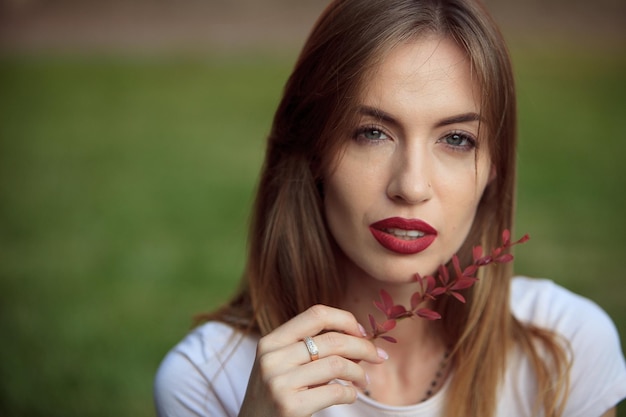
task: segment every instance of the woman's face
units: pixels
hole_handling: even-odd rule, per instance
[[[330,231],[345,255],[344,273],[352,277],[363,273],[377,280],[399,283],[410,281],[414,273],[432,274],[440,264],[446,263],[461,246],[471,227],[479,201],[490,177],[491,164],[485,138],[479,138],[480,108],[478,87],[471,77],[470,63],[464,52],[450,39],[432,36],[401,45],[394,49],[365,83],[366,88],[356,111],[359,119],[344,150],[324,177],[324,207]]]

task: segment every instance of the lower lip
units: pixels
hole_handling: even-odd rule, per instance
[[[425,250],[433,243],[437,236],[436,232],[431,234],[427,234],[421,237],[409,240],[402,239],[383,231],[379,225],[378,228],[370,226],[370,230],[375,239],[385,248],[393,252],[404,255],[409,255],[419,253]]]

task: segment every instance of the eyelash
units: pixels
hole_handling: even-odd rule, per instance
[[[452,131],[447,133],[436,141],[456,152],[467,152],[477,148],[477,139],[472,135],[462,131]],[[375,125],[367,125],[358,128],[354,133],[353,137],[357,142],[372,145],[376,145],[390,139],[391,135],[386,132],[383,128]],[[453,137],[458,136],[461,141],[467,143],[464,145],[454,145],[444,142],[449,138]],[[386,138],[374,139],[369,139],[363,136],[366,134],[376,132],[382,135],[386,136]]]
[[[392,137],[383,129],[378,126],[372,125],[368,125],[360,127],[355,131],[354,135],[354,139],[358,142],[373,145],[383,142]],[[370,139],[363,137],[367,133],[372,133],[377,132],[387,137],[386,138],[374,139]]]
[[[455,151],[460,152],[466,152],[471,151],[477,148],[477,140],[471,135],[465,132],[461,131],[453,131],[448,133],[447,133],[440,139],[437,141],[442,143],[446,146]],[[454,136],[458,136],[461,140],[467,143],[464,145],[452,145],[444,142],[445,140]]]

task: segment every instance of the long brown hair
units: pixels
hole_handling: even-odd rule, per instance
[[[479,2],[464,0],[337,0],[330,4],[316,23],[287,83],[273,122],[252,215],[247,262],[241,288],[229,304],[209,317],[264,335],[314,304],[338,305],[344,294],[335,259],[337,249],[327,229],[322,209],[324,168],[342,148],[342,141],[353,122],[353,112],[366,78],[394,46],[427,33],[450,37],[466,52],[481,89],[481,110],[495,176],[483,193],[471,231],[459,253],[461,259],[470,260],[472,246],[479,244],[486,248],[498,246],[503,229],[512,229],[515,191],[516,138],[516,106],[514,82],[509,56],[501,34],[485,8]],[[551,332],[522,324],[511,315],[509,303],[509,290],[512,271],[509,265],[497,265],[481,270],[480,281],[467,293],[468,305],[442,302],[438,307],[448,319],[443,322],[447,341],[455,346],[455,368],[448,394],[454,401],[447,401],[446,416],[494,416],[498,385],[503,378],[508,353],[515,347],[527,355],[534,367],[538,390],[536,410],[542,409],[546,416],[561,415],[567,386],[567,362],[565,348]]]

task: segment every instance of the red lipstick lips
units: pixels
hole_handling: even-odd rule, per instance
[[[393,252],[406,255],[415,254],[421,252],[430,246],[437,236],[437,231],[431,226],[424,221],[413,219],[406,219],[398,217],[393,217],[376,222],[370,225],[370,230],[375,239],[384,247]]]

